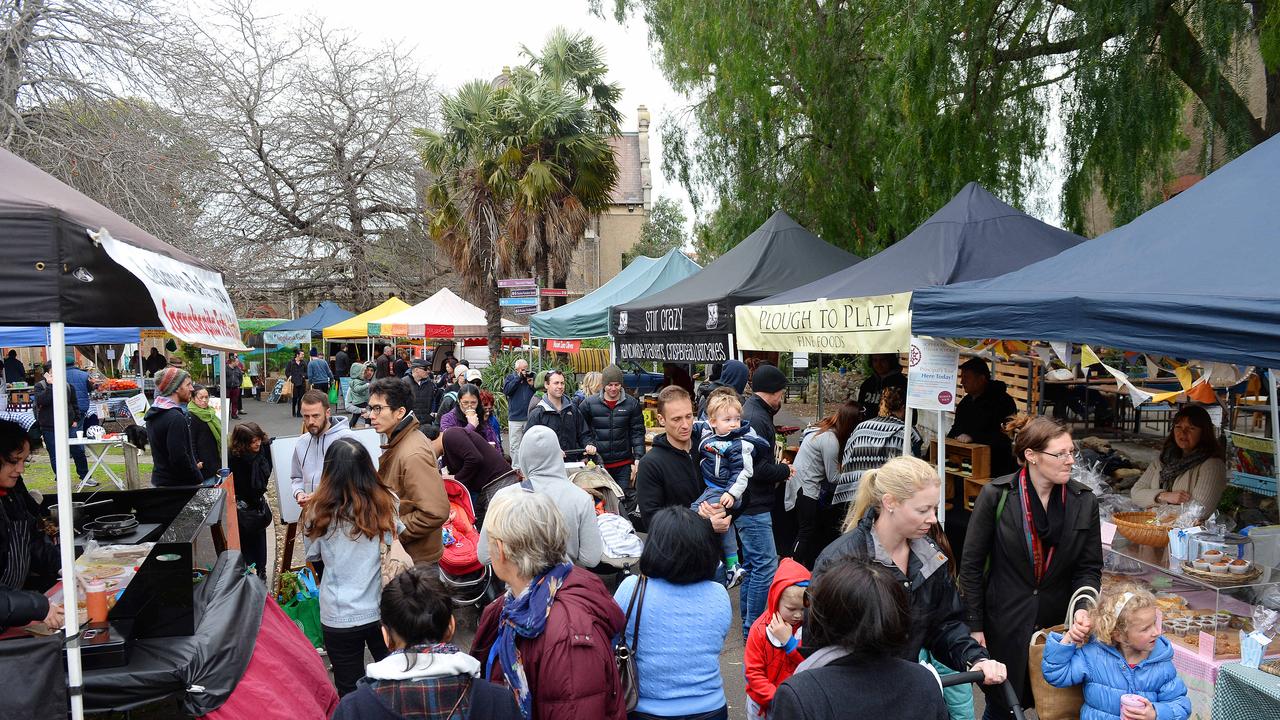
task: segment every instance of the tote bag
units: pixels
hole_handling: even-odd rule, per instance
[[[1064,633],[1071,622],[1075,607],[1079,600],[1087,600],[1093,607],[1097,607],[1098,593],[1094,588],[1086,586],[1077,589],[1070,599],[1063,625],[1036,631],[1030,641],[1028,660],[1028,669],[1030,682],[1038,716],[1042,720],[1078,720],[1084,702],[1082,686],[1072,686],[1061,688],[1049,684],[1043,675],[1042,664],[1045,646],[1050,632]]]

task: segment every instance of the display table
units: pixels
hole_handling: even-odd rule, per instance
[[[1213,696],[1212,715],[1213,720],[1254,720],[1267,717],[1280,717],[1280,677],[1235,663],[1221,665],[1217,678],[1216,689]]]
[[[139,487],[137,455],[138,448],[127,442],[122,434],[113,438],[95,439],[80,437],[71,437],[68,441],[69,446],[82,446],[92,460],[89,470],[76,487],[76,492],[80,491],[92,480],[95,473],[101,469],[119,490]],[[112,450],[117,448],[122,450],[125,462],[127,484],[113,470],[110,465],[105,464],[108,455]]]

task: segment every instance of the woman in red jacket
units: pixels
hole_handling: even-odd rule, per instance
[[[598,576],[564,561],[567,531],[556,505],[543,493],[504,493],[494,498],[485,521],[493,572],[508,584],[508,593],[484,609],[471,652],[483,665],[484,678],[507,685],[527,720],[623,720],[626,712],[611,641],[624,628],[624,615]]]

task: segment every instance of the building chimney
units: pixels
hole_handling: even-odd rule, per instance
[[[649,138],[650,114],[645,105],[639,105],[637,109],[638,141],[641,182],[643,195],[643,207],[647,213],[651,208],[652,202],[652,185],[650,161]]]

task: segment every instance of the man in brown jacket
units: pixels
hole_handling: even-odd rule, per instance
[[[449,507],[435,455],[427,438],[418,430],[419,421],[411,411],[413,398],[407,385],[396,378],[384,378],[371,382],[368,406],[368,416],[373,427],[386,438],[379,464],[378,476],[399,498],[399,517],[406,527],[399,537],[405,549],[417,564],[438,562],[442,554],[441,528],[448,516]]]

